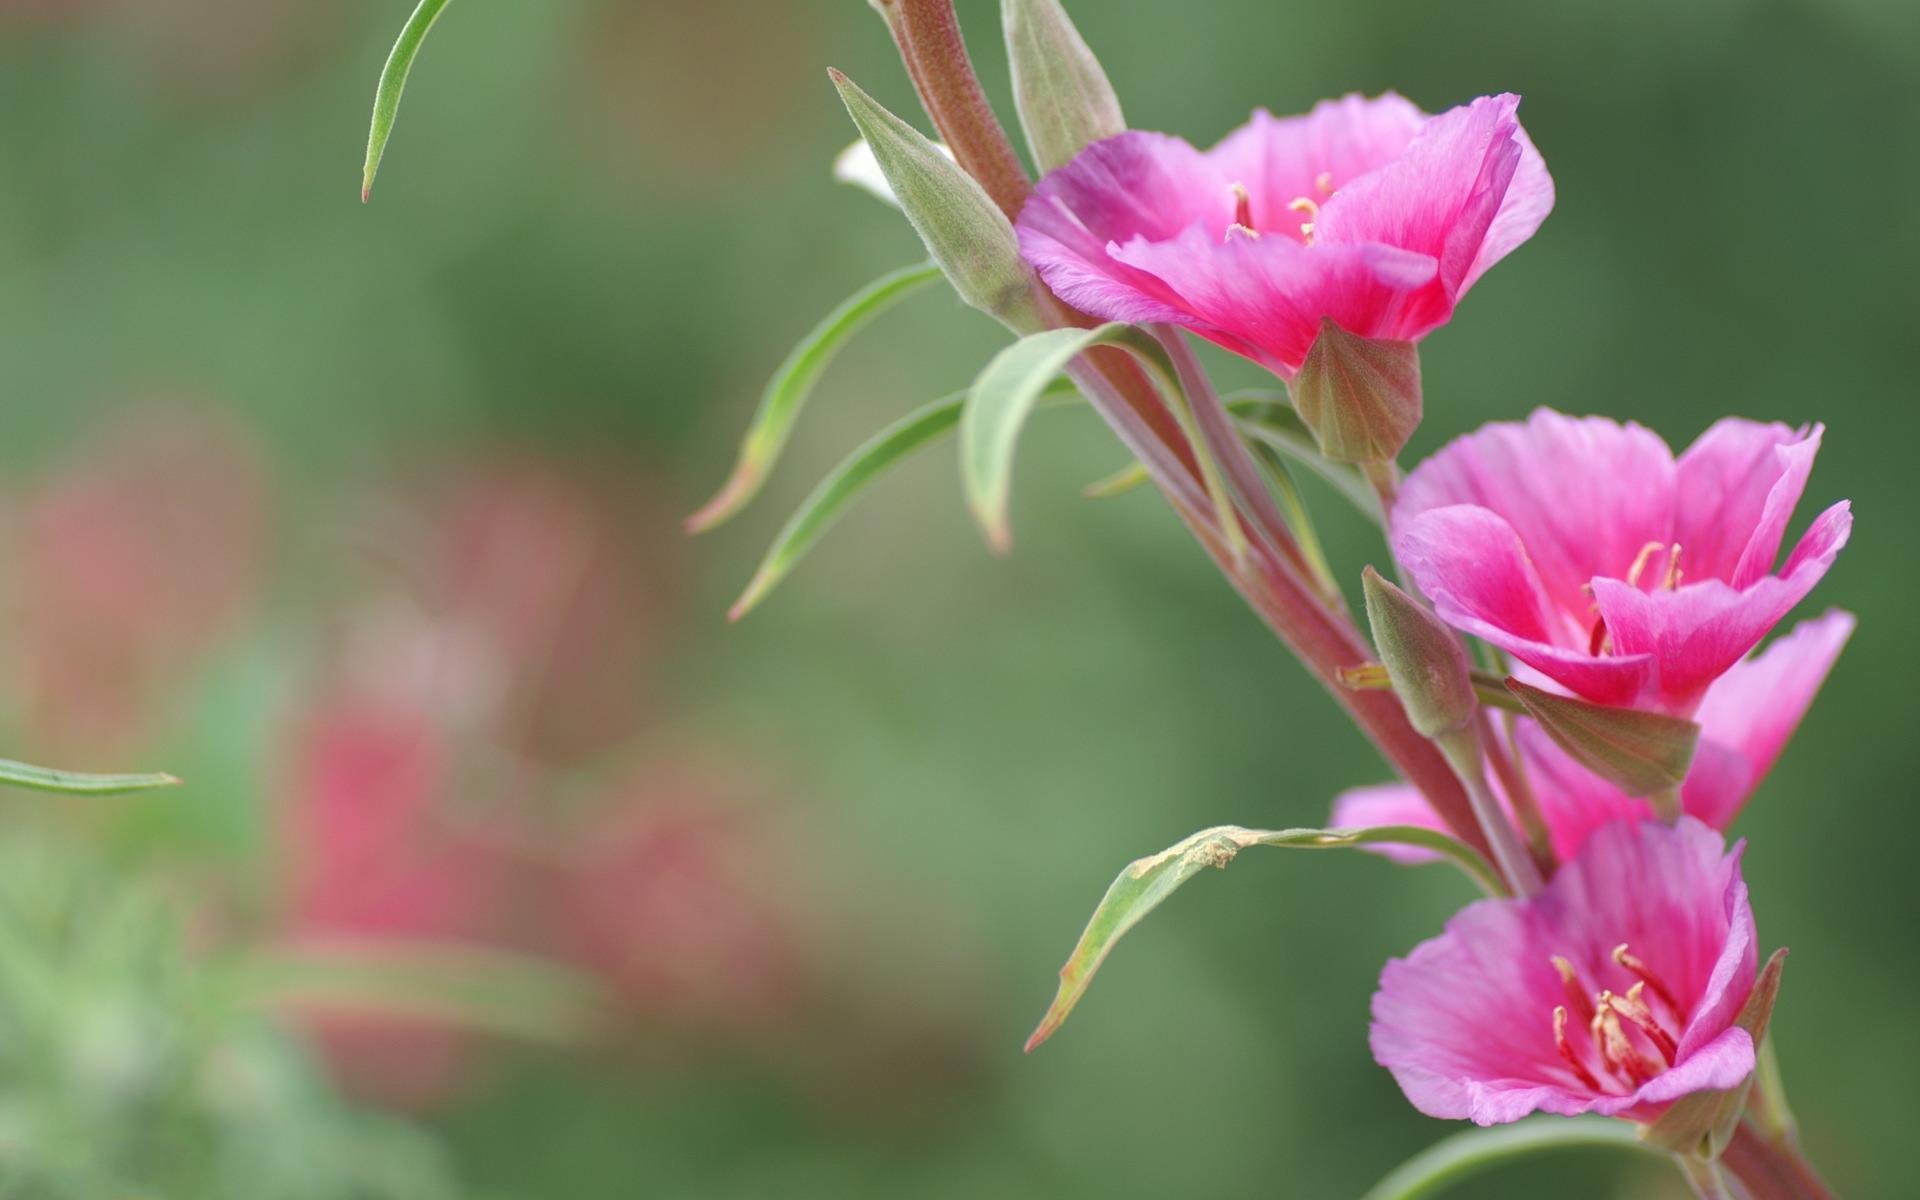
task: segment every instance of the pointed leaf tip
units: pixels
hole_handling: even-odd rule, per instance
[[[930,262],[892,271],[869,283],[839,304],[793,348],[767,384],[754,417],[741,442],[734,467],[721,489],[683,524],[689,533],[700,534],[717,526],[741,511],[757,494],[779,458],[823,374],[840,351],[873,320],[942,276],[939,268]]]
[[[1224,868],[1249,846],[1307,849],[1339,849],[1374,844],[1404,844],[1433,851],[1460,868],[1491,896],[1507,894],[1498,876],[1483,856],[1460,841],[1438,831],[1409,826],[1385,826],[1361,829],[1296,829],[1268,831],[1221,825],[1197,832],[1164,851],[1133,861],[1114,879],[1060,971],[1056,996],[1024,1046],[1029,1053],[1058,1031],[1090,986],[1093,977],[1120,938],[1189,879],[1207,867]]]
[[[362,203],[369,202],[375,179],[395,122],[408,77],[427,35],[449,0],[421,0],[404,25],[384,67],[377,87],[363,171]]]
[[[95,774],[42,767],[0,758],[0,785],[11,785],[49,793],[76,795],[118,795],[181,786],[184,781],[170,773]]]

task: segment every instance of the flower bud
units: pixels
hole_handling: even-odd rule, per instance
[[[1646,797],[1676,789],[1686,778],[1701,730],[1693,722],[1665,714],[1600,705],[1548,692],[1508,678],[1505,684],[1559,746],[1590,770],[1616,785],[1628,796]]]
[[[837,70],[829,73],[862,136],[870,146],[889,187],[932,256],[963,301],[1023,333],[1041,328],[1032,295],[1031,278],[1022,262],[1013,228],[980,185],[936,145],[881,105]]]
[[[1314,434],[1324,455],[1333,461],[1351,463],[1392,462],[1422,420],[1422,393],[1417,346],[1410,342],[1364,338],[1345,331],[1329,318],[1322,318],[1320,332],[1290,386],[1295,409]]]
[[[1467,727],[1477,707],[1469,663],[1459,638],[1421,603],[1368,567],[1363,574],[1365,603],[1375,645],[1412,726],[1422,735],[1432,739]]]
[[[1017,109],[1035,163],[1043,175],[1067,164],[1087,145],[1124,132],[1126,127],[1119,101],[1105,73],[1058,0],[1003,0],[1002,12]]]

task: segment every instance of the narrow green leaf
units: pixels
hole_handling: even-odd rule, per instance
[[[684,523],[689,533],[702,533],[716,526],[740,511],[760,489],[785,445],[817,382],[841,348],[872,320],[942,275],[938,266],[928,263],[897,270],[877,279],[840,304],[793,349],[771,379],[741,444],[735,467],[720,491]]]
[[[1048,384],[1081,352],[1124,336],[1131,328],[1123,323],[1110,323],[1090,330],[1074,328],[1051,330],[1027,336],[1000,352],[984,369],[969,392],[960,420],[962,484],[971,510],[995,552],[1004,553],[1012,546],[1008,515],[1014,453],[1025,421]]]
[[[1206,867],[1224,868],[1244,849],[1251,846],[1309,849],[1334,849],[1376,844],[1402,844],[1434,851],[1463,870],[1489,895],[1505,895],[1505,888],[1483,856],[1465,844],[1439,831],[1409,826],[1386,826],[1358,829],[1296,829],[1268,831],[1232,826],[1219,826],[1197,832],[1168,849],[1129,864],[1112,883],[1062,969],[1056,997],[1025,1046],[1029,1053],[1058,1030],[1085,992],[1116,942],[1184,883]]]
[[[596,1020],[601,997],[595,985],[577,972],[537,958],[473,946],[424,941],[408,942],[383,939],[317,943],[277,949],[249,965],[243,978],[249,994],[266,1003],[332,1011],[345,1010],[420,1017],[471,1030],[545,1041],[568,1041],[584,1036]]]
[[[91,774],[41,767],[0,758],[0,783],[46,792],[81,795],[107,795],[122,794],[180,785],[181,779],[165,773],[113,774]]]
[[[1106,74],[1058,0],[1002,0],[1003,25],[1019,118],[1037,167],[1044,174],[1065,165],[1088,144],[1125,132],[1126,126],[1119,100]]]
[[[1459,1183],[1508,1163],[1547,1152],[1599,1148],[1630,1151],[1657,1157],[1666,1157],[1640,1140],[1634,1126],[1626,1121],[1594,1116],[1580,1117],[1539,1117],[1504,1126],[1471,1130],[1443,1139],[1398,1167],[1365,1195],[1361,1200],[1420,1200],[1441,1194]]]
[[[1383,523],[1376,494],[1361,473],[1350,465],[1332,462],[1322,455],[1312,434],[1285,400],[1284,393],[1262,390],[1235,392],[1224,398],[1244,438],[1271,449],[1322,478],[1375,524]]]
[[[401,31],[383,70],[377,88],[363,173],[362,203],[369,201],[374,181],[395,121],[408,76],[426,37],[449,0],[421,0]]]
[[[953,431],[960,421],[964,392],[929,403],[890,424],[857,449],[814,488],[778,534],[744,592],[729,611],[729,618],[737,621],[764,599],[773,587],[782,581],[855,499],[888,468]],[[1073,398],[1073,386],[1061,381],[1048,389],[1040,404]]]

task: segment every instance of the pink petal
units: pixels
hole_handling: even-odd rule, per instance
[[[1648,593],[1611,578],[1593,581],[1595,602],[1606,621],[1616,654],[1649,654],[1658,659],[1660,703],[1670,711],[1686,714],[1699,704],[1704,689],[1743,657],[1817,584],[1847,540],[1852,521],[1847,502],[1842,502],[1818,517],[1793,553],[1782,576],[1765,576],[1742,591],[1716,580]]]
[[[1462,295],[1492,266],[1529,239],[1538,229],[1555,204],[1555,186],[1541,155],[1524,129],[1516,126],[1514,135],[1521,149],[1519,162],[1504,198],[1474,262],[1460,286],[1458,295]]]
[[[1303,218],[1286,207],[1298,197],[1324,204],[1330,194],[1388,163],[1403,151],[1430,117],[1404,98],[1392,92],[1372,99],[1355,94],[1320,102],[1307,115],[1277,118],[1265,110],[1256,111],[1249,122],[1226,138],[1207,154],[1224,177],[1247,187],[1255,229],[1270,230],[1295,227]]]
[[[1750,766],[1751,786],[1757,787],[1769,771],[1809,707],[1857,624],[1852,614],[1835,610],[1796,626],[1792,632],[1776,640],[1758,656],[1733,666],[1710,689],[1694,717],[1701,725],[1703,742],[1709,739],[1735,748]]]
[[[1423,511],[1409,517],[1405,499],[1395,512],[1394,540],[1397,557],[1432,601],[1439,616],[1457,628],[1493,643],[1576,693],[1602,703],[1629,703],[1639,698],[1654,678],[1652,657],[1632,652],[1602,658],[1562,647],[1569,641],[1584,640],[1582,631],[1570,627],[1568,618],[1552,606],[1521,538],[1503,517],[1488,509],[1466,503]]]
[[[1285,377],[1294,374],[1318,335],[1321,317],[1329,317],[1346,330],[1364,337],[1409,340],[1422,335],[1446,318],[1429,286],[1436,268],[1431,258],[1384,246],[1308,247],[1281,237],[1226,237],[1198,224],[1168,242],[1139,239],[1108,247],[1112,259],[1151,281],[1142,285],[1150,296],[1187,314],[1181,322],[1199,334],[1259,361]]]
[[[1742,588],[1772,571],[1785,528],[1805,486],[1822,435],[1818,427],[1810,434],[1781,425],[1727,418],[1714,424],[1678,459],[1674,538],[1684,546],[1683,566],[1689,579],[1722,579]]]
[[[1394,161],[1347,184],[1324,204],[1314,227],[1320,244],[1380,243],[1428,254],[1440,263],[1440,280],[1450,301],[1464,289],[1519,165],[1521,151],[1515,114],[1520,98],[1508,95],[1481,98],[1430,119]]]
[[[1110,320],[1184,322],[1186,311],[1164,299],[1164,289],[1110,257],[1108,245],[1137,238],[1167,239],[1194,225],[1223,234],[1234,218],[1234,200],[1228,184],[1202,154],[1182,139],[1160,134],[1131,131],[1086,147],[1072,162],[1042,179],[1019,216],[1018,229],[1022,256],[1061,298],[1082,310]]]
[[[1418,790],[1403,783],[1391,783],[1347,790],[1335,798],[1330,818],[1330,827],[1338,829],[1370,828],[1383,826],[1404,825],[1445,832],[1450,831]],[[1435,852],[1411,846],[1375,844],[1363,848],[1406,866],[1441,861]]]
[[[1647,801],[1627,797],[1615,787],[1578,764],[1539,727],[1528,721],[1520,726],[1517,737],[1524,766],[1533,785],[1542,817],[1547,825],[1556,855],[1565,861],[1574,857],[1594,831],[1615,821],[1641,821],[1655,815]]]
[[[1598,418],[1573,418],[1542,408],[1523,423],[1493,423],[1448,444],[1413,471],[1404,482],[1393,516],[1394,529],[1428,509],[1469,503],[1497,512],[1518,534],[1554,607],[1579,621],[1582,634],[1591,624],[1591,601],[1582,588],[1595,576],[1625,576],[1644,544],[1669,541],[1675,471],[1671,453],[1659,437],[1640,426]]]
[[[1740,1026],[1730,1026],[1721,1030],[1714,1038],[1680,1059],[1673,1067],[1650,1080],[1636,1092],[1635,1100],[1642,1104],[1663,1104],[1694,1092],[1710,1090],[1723,1091],[1736,1087],[1752,1073],[1757,1062],[1752,1037]]]

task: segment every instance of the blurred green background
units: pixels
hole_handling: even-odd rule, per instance
[[[0,1177],[17,1196],[432,1195],[519,1197],[1351,1196],[1446,1129],[1415,1115],[1366,1051],[1366,1003],[1381,963],[1432,933],[1467,891],[1456,878],[1358,857],[1257,855],[1181,894],[1118,953],[1067,1030],[1031,1059],[1018,1053],[1078,928],[1119,865],[1207,824],[1318,824],[1334,792],[1384,775],[1364,744],[1224,587],[1155,497],[1083,502],[1078,488],[1122,463],[1113,439],[1084,412],[1042,418],[1022,452],[1013,557],[994,561],[967,523],[947,453],[902,469],[761,610],[733,628],[720,615],[789,508],[840,455],[895,413],[966,383],[1002,335],[943,294],[890,314],[837,363],[765,497],[724,531],[682,544],[677,523],[720,481],[765,377],[816,317],[863,281],[919,255],[903,220],[827,176],[851,132],[823,72],[837,65],[899,112],[920,118],[881,24],[860,0],[455,4],[425,48],[372,206],[356,203],[368,98],[407,5],[393,0],[0,1],[0,335],[11,402],[4,440],[6,753],[83,768],[168,767],[191,782],[157,801],[9,800],[4,820],[35,869],[4,904],[41,934],[78,996],[119,995],[120,1034],[77,1031],[82,1007],[0,1005]],[[1427,417],[1414,457],[1481,422],[1545,405],[1639,419],[1681,444],[1723,413],[1829,425],[1805,511],[1849,495],[1860,518],[1853,543],[1802,616],[1838,604],[1862,625],[1799,737],[1740,824],[1763,942],[1794,949],[1774,1029],[1809,1150],[1842,1195],[1900,1195],[1916,1099],[1912,679],[1916,659],[1912,363],[1920,257],[1920,9],[1907,0],[1461,0],[1457,3],[1083,0],[1070,6],[1138,124],[1212,142],[1258,105],[1298,112],[1325,95],[1396,88],[1431,110],[1510,89],[1560,188],[1555,214],[1426,345]],[[431,511],[418,494],[501,461],[596,497],[595,550],[621,565],[604,636],[644,624],[646,647],[589,665],[622,724],[574,754],[513,811],[540,838],[583,790],[634,771],[633,810],[656,813],[664,795],[738,798],[751,829],[701,845],[700,891],[651,895],[647,955],[719,953],[697,984],[631,1016],[619,1049],[487,1041],[484,1069],[387,1120],[332,1098],[297,1020],[223,1031],[203,1058],[165,1006],[207,1013],[144,924],[110,953],[86,941],[115,887],[163,898],[195,963],[275,940],[287,872],[287,731],[341,673],[383,684],[405,669],[379,638],[368,669],[349,651],[370,603],[353,553],[371,511]],[[167,574],[212,572],[183,551],[100,588],[142,614],[156,594],[206,618],[193,654],[153,667],[127,734],[64,737],[42,702],[74,653],[118,645],[36,582],[94,526],[35,525],[49,491],[132,462],[182,421],[247,447],[233,483],[169,529],[186,552],[211,543],[206,514],[257,514],[229,537],[250,581],[219,609]],[[1469,1186],[1480,1197],[1677,1195],[1631,1162],[1576,1155]],[[213,1066],[194,1091],[149,1061],[144,1104],[201,1114],[154,1141],[107,1139],[105,1123],[142,1121],[113,1037]],[[281,1123],[238,1120],[226,1040],[274,1040]],[[510,768],[467,726],[450,743],[463,804]],[[1006,97],[993,0],[961,0],[983,78]],[[1350,573],[1382,553],[1363,527],[1321,503],[1331,554]],[[781,979],[752,1013],[731,1012],[742,973]],[[546,569],[538,553],[500,566],[507,588]],[[572,676],[515,710],[537,722]],[[485,686],[431,692],[434,714]],[[287,1148],[271,1171],[236,1146]],[[423,613],[463,609],[458,581]]]

